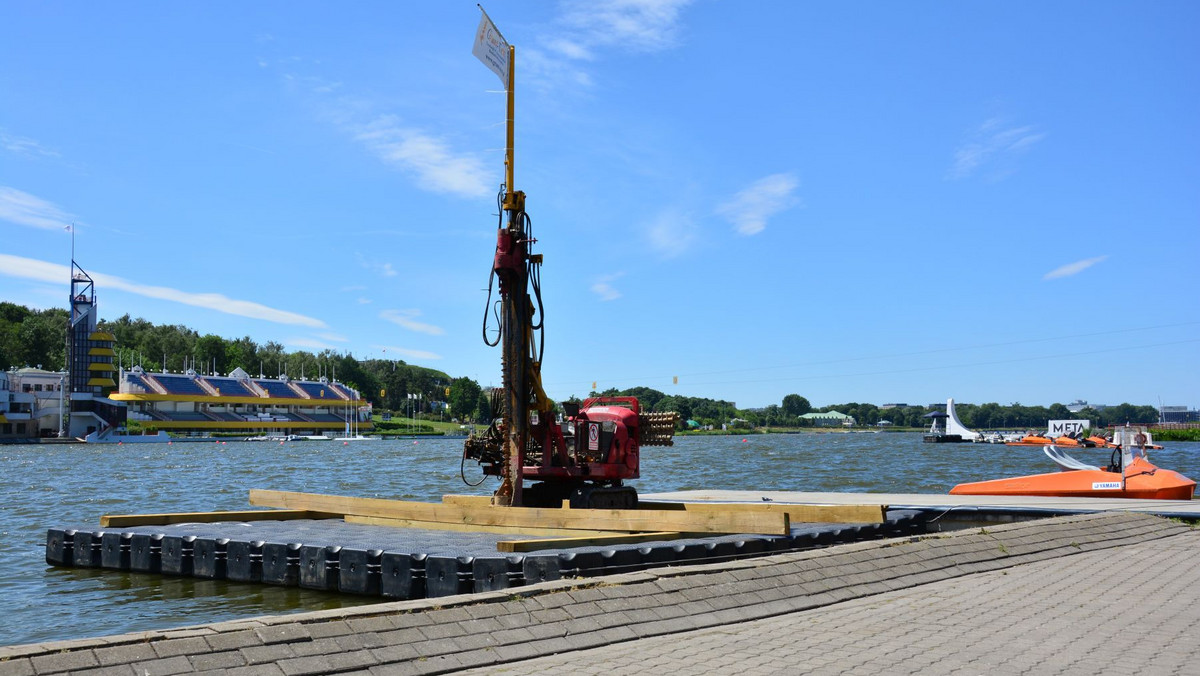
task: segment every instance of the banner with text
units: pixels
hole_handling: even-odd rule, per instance
[[[1048,432],[1050,437],[1065,436],[1073,436],[1081,434],[1084,430],[1091,428],[1091,420],[1050,420],[1048,424]]]
[[[508,86],[509,60],[509,46],[484,10],[480,7],[482,15],[476,36],[472,52],[478,59],[499,76],[504,86]]]

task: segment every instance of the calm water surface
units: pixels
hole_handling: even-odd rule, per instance
[[[376,601],[290,588],[125,573],[49,567],[44,562],[45,530],[50,527],[95,526],[103,514],[199,511],[247,509],[248,489],[258,488],[433,501],[448,493],[491,493],[494,481],[471,490],[458,478],[462,440],[399,440],[371,442],[191,443],[123,445],[46,445],[0,446],[0,617],[0,645],[104,635],[294,611],[325,609]],[[972,444],[923,444],[918,433],[854,433],[682,438],[673,447],[645,449],[640,493],[698,489],[945,493],[959,482],[1051,471],[1055,468],[1039,449]],[[1200,443],[1170,443],[1150,456],[1157,464],[1200,478]],[[1099,464],[1108,459],[1107,451],[1076,451],[1078,458]]]

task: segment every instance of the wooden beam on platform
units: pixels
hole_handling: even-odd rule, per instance
[[[526,527],[500,526],[422,521],[418,520],[381,517],[345,515],[345,522],[350,523],[401,528],[437,530],[459,532],[477,532],[536,537],[589,536],[603,536],[614,535],[613,531]]]
[[[874,504],[851,505],[771,503],[699,502],[668,502],[643,500],[639,502],[638,509],[730,512],[746,511],[771,512],[786,512],[791,523],[879,523],[884,522],[887,506]],[[491,496],[457,495],[444,495],[442,503],[467,506],[486,506],[491,504]]]
[[[552,549],[560,549],[591,546],[601,546],[615,544],[625,544],[652,541],[661,541],[678,539],[688,534],[677,532],[647,532],[632,534],[603,534],[599,535],[543,539],[535,540],[517,540],[501,541],[497,543],[497,550],[501,552],[509,552],[518,553]]]
[[[431,522],[500,526],[645,532],[674,531],[697,533],[734,533],[783,535],[789,532],[787,512],[743,512],[636,510],[558,509],[466,506],[462,505],[412,502],[254,489],[250,491],[250,504],[257,506],[291,509],[302,509],[359,516],[370,516]]]
[[[137,514],[127,515],[105,515],[100,518],[100,526],[105,527],[116,528],[146,525],[164,525],[182,523],[207,523],[233,521],[315,519],[341,518],[341,514],[292,509],[267,509],[260,510],[225,511],[182,513]]]
[[[731,513],[738,512],[787,513],[790,523],[882,523],[885,519],[887,507],[883,505],[866,504],[860,505],[822,505],[778,503],[678,502],[641,501],[638,508],[658,510],[679,510],[691,512],[712,512]]]

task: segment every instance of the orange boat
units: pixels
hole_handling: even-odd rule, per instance
[[[1013,442],[1005,442],[1005,445],[1016,446],[1042,446],[1054,444],[1055,440],[1045,436],[1030,434],[1026,434],[1021,440]]]
[[[1068,497],[1092,497],[1189,500],[1193,498],[1196,482],[1174,471],[1160,468],[1150,462],[1141,447],[1114,451],[1111,464],[1103,468],[1086,464],[1066,454],[1054,445],[1044,446],[1045,453],[1060,466],[1061,472],[961,484],[954,487],[949,493],[955,495],[994,495]]]
[[[1096,445],[1092,438],[1081,439],[1071,436],[1064,435],[1054,439],[1053,444],[1058,446],[1073,447],[1095,447]]]

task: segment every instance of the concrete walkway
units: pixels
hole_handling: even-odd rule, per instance
[[[359,673],[384,674],[440,673],[474,669],[478,673],[644,673],[670,669],[675,674],[725,673],[1004,674],[1196,673],[1200,662],[1200,534],[1181,524],[1142,514],[1115,513],[1072,516],[909,539],[867,542],[730,563],[653,570],[603,578],[566,580],[490,593],[222,623],[186,629],[0,649],[0,675],[74,672],[148,675],[198,672],[258,674]]]

